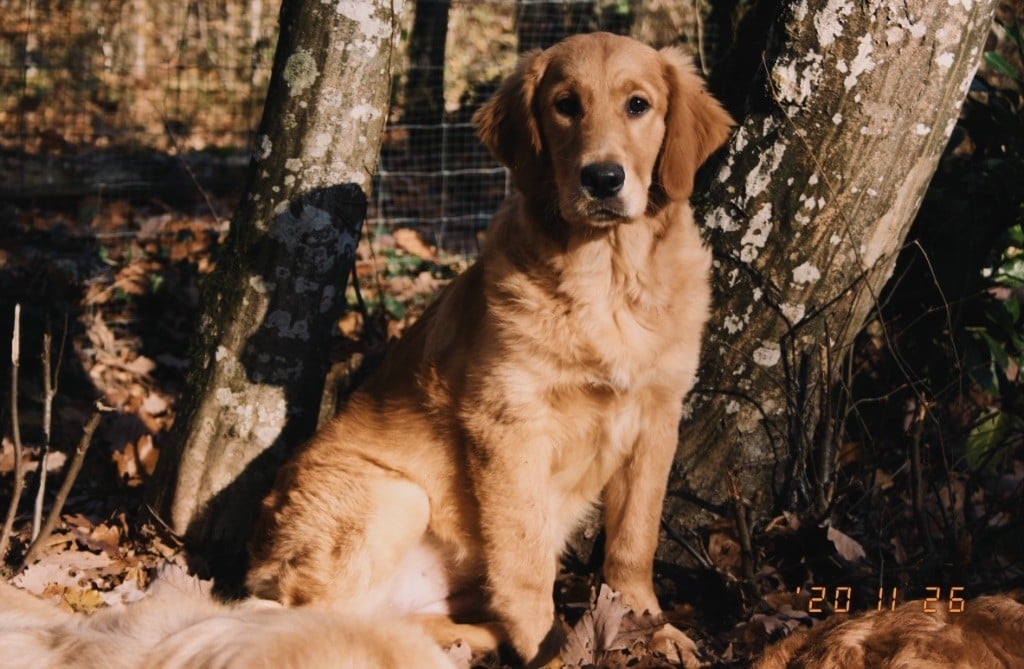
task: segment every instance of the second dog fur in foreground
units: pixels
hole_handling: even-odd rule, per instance
[[[182,575],[170,581],[158,582],[144,600],[128,605],[101,610],[91,615],[69,613],[0,581],[0,669],[254,669],[262,666],[277,669],[378,669],[393,668],[452,669],[456,666],[426,633],[411,624],[393,620],[355,619],[333,611],[287,609],[273,603],[252,601],[234,605],[221,604],[200,591],[194,580]]]
[[[754,669],[1013,669],[1024,666],[1024,591],[1008,595],[987,596],[968,601],[962,612],[955,613],[932,602],[933,610],[926,610],[923,601],[906,602],[894,611],[878,611],[848,617],[837,613],[814,628],[803,630],[766,650]]]
[[[367,614],[439,614],[478,620],[498,618],[504,636],[526,662],[538,665],[558,653],[560,641],[552,594],[559,556],[571,532],[603,501],[607,542],[603,577],[634,611],[660,612],[652,582],[660,515],[685,395],[694,383],[703,328],[708,315],[710,253],[703,245],[688,204],[696,170],[728,137],[732,120],[706,91],[689,58],[673,47],[657,51],[628,38],[599,33],[578,36],[526,57],[476,117],[480,139],[510,170],[518,192],[495,214],[479,261],[453,282],[392,350],[380,369],[283,469],[263,508],[247,584],[255,595],[294,605],[363,610]],[[668,625],[656,634],[655,645],[694,666],[694,645],[682,632]]]

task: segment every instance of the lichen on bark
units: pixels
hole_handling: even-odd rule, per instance
[[[280,35],[270,86],[244,196],[232,221],[231,230],[216,269],[203,285],[201,326],[193,346],[193,359],[180,413],[169,442],[163,446],[154,487],[156,507],[165,513],[171,527],[226,580],[241,578],[239,567],[258,506],[281,460],[315,428],[327,365],[330,337],[341,309],[345,282],[352,268],[389,100],[391,54],[398,34],[392,8],[403,3],[378,0],[355,3],[300,0],[283,4]],[[365,49],[349,48],[356,41],[364,42]]]
[[[688,401],[689,420],[683,422],[667,512],[674,523],[691,523],[732,499],[724,483],[733,474],[756,515],[763,516],[794,500],[815,503],[814,490],[826,484],[806,469],[810,460],[832,457],[822,438],[822,408],[838,367],[888,276],[949,136],[975,68],[993,8],[993,0],[967,2],[802,0],[782,4],[746,115],[719,162],[699,210],[716,253],[715,271],[716,309],[708,332],[698,388]],[[670,560],[679,547],[667,542],[662,555]],[[936,55],[952,54],[938,63]]]

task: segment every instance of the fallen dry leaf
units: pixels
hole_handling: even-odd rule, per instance
[[[77,529],[72,533],[76,540],[90,550],[106,553],[114,557],[119,556],[122,532],[120,527],[103,524],[94,527],[91,531],[87,532]]]
[[[343,335],[350,338],[355,339],[359,337],[363,329],[364,318],[361,313],[355,310],[351,310],[339,319],[338,324],[338,328]]]
[[[850,562],[858,562],[867,556],[860,543],[850,537],[829,524],[827,531],[827,538],[832,542],[836,549],[838,554]]]
[[[782,613],[768,615],[764,614],[756,614],[752,616],[750,621],[743,626],[743,636],[744,642],[751,645],[762,646],[771,640],[790,635],[796,629],[811,621],[810,616],[795,617]]]
[[[27,568],[12,580],[13,584],[37,595],[42,595],[48,586],[54,585],[65,588],[77,588],[90,581],[90,577],[99,570],[110,567],[114,561],[107,555],[81,551],[70,550],[45,556]]]
[[[618,593],[613,592],[607,584],[602,584],[599,593],[588,610],[568,633],[560,658],[566,665],[578,667],[594,665],[605,667],[621,663],[613,661],[609,654],[630,649],[638,643],[648,639],[664,622],[661,618],[646,614],[638,615],[622,602]],[[626,654],[616,657],[625,666]]]
[[[137,566],[130,569],[121,583],[109,591],[99,593],[105,603],[109,606],[113,606],[132,603],[145,597],[146,593],[142,586],[146,584],[145,570]]]
[[[144,356],[139,355],[125,365],[125,369],[140,376],[146,376],[152,373],[156,368],[156,363],[152,360]]]
[[[154,473],[159,454],[159,450],[154,446],[152,434],[144,434],[133,442],[129,442],[119,451],[114,451],[111,455],[116,467],[119,478],[130,486],[140,485]]]
[[[102,607],[106,606],[106,602],[100,593],[93,589],[87,589],[72,587],[65,588],[61,596],[63,600],[73,611],[83,613],[91,613]]]
[[[141,409],[152,416],[158,416],[166,412],[169,406],[169,402],[162,396],[156,393],[150,392],[146,396],[141,405]]]
[[[5,436],[0,443],[0,474],[8,474],[14,471],[14,444]],[[38,471],[40,462],[38,458],[41,454],[41,449],[33,446],[23,445],[23,466],[26,474]],[[67,460],[67,455],[61,451],[52,451],[46,455],[46,472],[56,472],[62,469]]]
[[[430,246],[425,243],[419,233],[414,230],[405,228],[400,228],[395,230],[393,234],[395,245],[410,254],[425,260],[432,260],[436,258],[436,251]]]

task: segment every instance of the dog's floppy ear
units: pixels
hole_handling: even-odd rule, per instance
[[[670,91],[665,133],[656,180],[672,200],[686,200],[692,193],[696,171],[712,153],[725,143],[734,124],[733,120],[716,99],[706,90],[704,81],[696,72],[691,58],[677,47],[667,47],[660,50],[664,74]]]
[[[507,77],[489,101],[474,114],[473,120],[477,127],[477,136],[497,159],[510,169],[517,186],[522,190],[525,182],[535,180],[540,170],[543,151],[543,139],[534,107],[534,97],[548,60],[543,51],[533,50],[521,58],[515,71]]]

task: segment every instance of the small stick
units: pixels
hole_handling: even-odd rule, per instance
[[[727,475],[735,510],[737,533],[741,550],[741,558],[744,578],[749,584],[754,581],[754,562],[751,538],[746,506],[739,483],[733,472],[729,471]]]
[[[921,449],[925,423],[928,413],[927,404],[923,397],[919,397],[912,421],[910,447],[911,482],[912,492],[912,504],[919,529],[929,551],[934,551],[933,544],[928,528],[927,515],[925,509],[925,487]]]
[[[91,444],[93,435],[99,424],[101,417],[101,411],[97,409],[84,428],[82,437],[77,447],[61,486],[39,534],[29,547],[18,570],[32,563],[43,543],[47,540],[54,529],[60,517],[61,512],[73,486],[82,468],[86,454]]]
[[[703,76],[708,76],[709,70],[705,48],[704,21],[701,12],[700,0],[694,0],[694,14],[696,22],[697,34],[698,54],[700,58],[700,65]]]
[[[44,437],[39,464],[38,483],[35,500],[32,520],[31,541],[35,541],[39,535],[42,518],[47,478],[47,459],[50,453],[53,398],[56,393],[55,381],[51,375],[51,365],[50,361],[52,337],[48,327],[43,337],[42,363],[44,388],[43,395],[43,433]]]
[[[10,395],[13,445],[14,449],[14,478],[12,496],[5,521],[0,533],[0,562],[5,558],[9,545],[10,537],[23,489],[23,449],[20,432],[18,406],[18,375],[20,356],[20,322],[21,310],[20,303],[15,305],[13,331],[11,346],[11,388]]]

